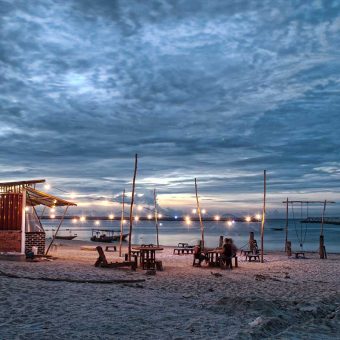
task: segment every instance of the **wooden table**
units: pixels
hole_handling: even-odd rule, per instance
[[[140,264],[144,270],[145,269],[149,270],[152,269],[156,269],[158,264],[159,268],[161,267],[161,263],[157,264],[162,261],[156,261],[156,257],[155,255],[156,251],[161,251],[165,248],[154,246],[136,246],[131,248],[134,249],[132,250],[139,251],[140,259]]]
[[[220,260],[223,253],[223,249],[219,248],[214,249],[210,250],[207,253],[209,266],[215,267],[219,267],[221,266],[221,262]],[[238,259],[236,254],[233,258],[235,262],[235,267],[238,267]]]

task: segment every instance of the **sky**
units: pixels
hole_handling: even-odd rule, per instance
[[[130,193],[135,153],[139,156],[137,180],[137,204],[152,204],[152,190],[157,187],[159,207],[169,213],[181,213],[195,207],[194,178],[197,176],[201,205],[211,212],[243,214],[262,210],[263,170],[267,169],[268,213],[276,216],[285,213],[281,201],[288,197],[294,199],[331,199],[340,201],[340,138],[340,1],[327,1],[182,0],[119,1],[111,0],[0,0],[0,177],[2,181],[19,179],[46,178],[51,185],[50,192],[66,197],[75,192],[80,211],[101,211],[118,210],[122,189]],[[334,205],[330,213],[340,216],[339,205]]]

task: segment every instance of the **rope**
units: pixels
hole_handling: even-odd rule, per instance
[[[145,279],[127,280],[128,279],[104,280],[86,280],[68,279],[54,278],[42,277],[38,277],[20,276],[13,274],[0,271],[0,275],[3,276],[10,278],[21,279],[25,279],[39,281],[59,282],[78,283],[100,284],[121,284],[134,283],[138,283],[145,282]]]

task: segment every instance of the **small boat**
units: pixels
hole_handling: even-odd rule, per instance
[[[273,231],[283,231],[284,229],[284,227],[275,227],[271,228]]]
[[[77,234],[73,234],[72,236],[71,231],[71,229],[66,229],[64,230],[69,231],[69,235],[61,235],[57,234],[57,235],[54,234],[55,230],[56,229],[52,229],[52,232],[55,239],[66,240],[72,240],[77,237]]]
[[[56,234],[55,239],[68,240],[72,240],[78,236],[76,235],[57,235]]]
[[[92,229],[92,236],[90,240],[94,242],[98,242],[111,243],[115,241],[119,241],[120,239],[120,232],[116,230],[106,229]],[[126,238],[129,234],[127,233],[122,235],[122,239],[124,242]]]

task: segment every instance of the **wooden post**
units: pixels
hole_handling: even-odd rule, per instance
[[[261,232],[261,263],[265,262],[264,261],[263,254],[264,256],[264,229],[265,223],[266,205],[266,170],[264,170],[264,185],[263,204],[263,211],[262,215]]]
[[[197,210],[199,217],[201,233],[201,248],[203,251],[204,247],[204,226],[202,220],[200,207],[199,202],[198,196],[197,181],[195,177],[195,190],[196,196]]]
[[[321,221],[320,236],[320,240],[319,251],[320,259],[325,259],[325,253],[324,236],[324,223],[325,213],[327,202],[325,199],[324,203],[322,215]]]
[[[130,223],[128,239],[128,261],[131,261],[131,240],[132,236],[133,220],[133,209],[135,190],[135,183],[137,171],[138,157],[137,153],[136,155],[135,153],[135,163],[133,179],[132,188],[132,194],[130,208]]]
[[[219,238],[219,248],[222,248],[223,244],[223,240],[224,238],[222,234]]]
[[[286,246],[286,252],[288,257],[292,256],[292,254],[291,241],[287,241]]]
[[[124,217],[125,199],[125,189],[123,190],[122,205],[121,218],[120,229],[120,233],[119,250],[119,257],[123,256],[122,255],[122,249],[123,231]]]
[[[45,254],[45,256],[47,256],[50,249],[52,245],[53,244],[59,230],[63,222],[65,216],[69,207],[69,205],[67,205],[61,220],[54,235],[53,236],[52,240],[51,241]]]
[[[156,189],[154,189],[154,214],[155,220],[156,234],[156,238],[157,246],[159,246],[159,236],[158,219],[157,202]]]
[[[289,201],[287,196],[286,203],[286,216],[285,233],[285,250],[286,254],[288,251],[287,247],[288,237],[288,228],[289,212],[289,205],[288,207]]]

